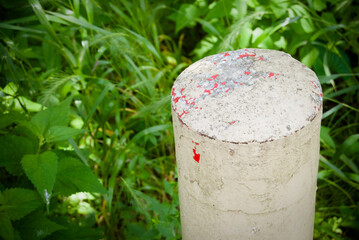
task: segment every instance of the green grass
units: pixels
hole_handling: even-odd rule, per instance
[[[77,225],[89,219],[80,206],[84,204],[94,209],[91,227],[104,232],[105,239],[180,239],[177,185],[170,103],[170,90],[174,80],[183,69],[194,61],[208,55],[226,50],[254,47],[282,50],[291,54],[316,72],[322,84],[324,95],[324,110],[321,135],[321,153],[319,170],[315,228],[315,239],[354,239],[359,230],[358,192],[359,188],[359,151],[358,58],[359,54],[357,4],[347,1],[322,0],[308,1],[238,1],[224,0],[212,2],[200,0],[187,4],[176,1],[153,1],[147,0],[125,1],[72,0],[50,1],[31,0],[27,1],[1,1],[5,11],[0,24],[0,50],[2,56],[0,66],[0,87],[4,88],[12,81],[18,89],[15,96],[5,90],[1,92],[0,112],[18,112],[28,119],[43,108],[54,106],[71,95],[70,126],[87,130],[84,135],[76,137],[65,144],[52,147],[58,149],[73,149],[81,160],[88,163],[108,191],[106,195],[94,195],[77,202],[65,197],[58,199],[58,203],[53,206],[52,216],[72,215]],[[13,177],[1,169],[0,190],[4,190]],[[8,127],[0,129],[2,135],[11,131]],[[70,200],[73,208],[66,210],[65,206]]]

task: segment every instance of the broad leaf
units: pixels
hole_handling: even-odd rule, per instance
[[[63,239],[70,240],[93,240],[104,239],[103,232],[103,230],[98,228],[94,228],[82,226],[78,226],[76,222],[71,219],[67,217],[58,217],[60,218],[56,218],[56,222],[64,226],[66,226],[66,229],[60,230],[53,234],[51,237],[52,240],[65,240]]]
[[[36,192],[37,191],[27,189],[17,188],[10,188],[12,189],[7,189],[2,192],[2,200],[0,203],[0,209],[4,210],[9,216],[10,220],[17,220],[22,218],[37,208],[42,205],[41,200]]]
[[[3,92],[9,95],[14,96],[15,96],[16,93],[18,89],[18,87],[14,82],[10,82],[10,83],[6,85],[4,89],[2,89],[0,88],[2,92]]]
[[[185,27],[192,26],[194,26],[196,22],[195,21],[200,15],[201,13],[199,9],[194,5],[188,4],[182,4],[179,11],[176,14],[176,32],[178,32]]]
[[[35,211],[27,216],[23,219],[16,225],[19,225],[18,230],[20,230],[22,239],[25,240],[42,239],[56,231],[63,229],[66,229],[61,225],[57,224],[57,223],[50,220],[43,215],[44,214],[38,211]]]
[[[28,178],[30,179],[47,205],[49,205],[53,187],[55,182],[58,164],[57,157],[55,153],[49,151],[43,153],[39,155],[25,155],[21,162],[24,170]]]
[[[45,136],[47,142],[53,142],[66,140],[69,138],[70,138],[75,135],[80,134],[84,132],[84,130],[80,129],[76,129],[64,126],[54,126],[50,128],[49,129]]]
[[[14,230],[11,223],[10,219],[7,213],[3,212],[0,212],[0,237],[1,237],[6,240],[13,240],[14,238]]]
[[[9,136],[0,136],[0,148],[2,149],[0,155],[0,167],[5,167],[8,172],[14,175],[19,175],[23,173],[20,162],[22,158],[25,154],[31,154],[36,153],[32,142],[28,138],[17,136],[11,135]]]
[[[18,112],[9,112],[11,113],[4,114],[0,114],[0,129],[2,129],[16,122],[18,122],[24,119],[24,115],[23,115]]]
[[[47,109],[40,112],[33,116],[31,120],[31,124],[34,132],[38,137],[42,138],[48,130],[50,128],[54,126],[66,126],[68,122],[69,109],[70,101],[71,103],[71,98],[67,98],[64,102],[57,106],[50,107]]]
[[[54,188],[54,192],[59,193],[65,195],[70,195],[77,192],[96,192],[104,194],[108,193],[104,187],[103,187],[97,178],[91,170],[77,159],[76,158],[68,157],[69,158],[64,158],[59,161],[59,165],[58,170],[56,182]]]

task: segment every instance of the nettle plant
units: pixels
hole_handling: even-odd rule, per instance
[[[58,105],[43,109],[30,117],[29,109],[35,111],[40,105],[17,95],[17,88],[15,84],[11,83],[1,90],[0,116],[0,239],[10,240],[18,239],[98,239],[102,236],[101,229],[96,230],[91,228],[95,221],[85,221],[80,224],[72,220],[71,216],[60,215],[61,201],[64,197],[81,192],[87,192],[105,194],[106,190],[88,166],[88,151],[78,148],[72,137],[84,133],[84,130],[68,127],[71,96]]]

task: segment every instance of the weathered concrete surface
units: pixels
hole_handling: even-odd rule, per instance
[[[312,239],[313,229],[316,182],[319,154],[319,135],[322,110],[322,94],[319,82],[314,72],[309,69],[286,53],[271,50],[245,49],[210,56],[195,63],[182,72],[174,84],[172,91],[172,105],[179,183],[180,207],[183,239]]]

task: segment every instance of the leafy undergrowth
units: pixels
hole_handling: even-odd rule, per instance
[[[213,53],[249,47],[268,48],[286,51],[315,71],[319,77],[324,92],[324,110],[321,133],[321,153],[319,171],[314,239],[351,239],[359,234],[358,190],[359,185],[358,98],[358,5],[350,0],[341,1],[329,0],[299,1],[224,0],[214,1],[198,0],[192,3],[142,0],[130,1],[71,0],[67,1],[1,1],[2,7],[6,9],[0,17],[0,50],[2,56],[0,66],[0,226],[0,239],[180,239],[180,221],[170,104],[170,90],[174,80],[183,69],[196,60]]]

